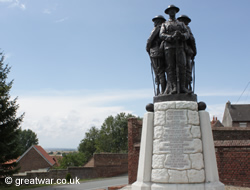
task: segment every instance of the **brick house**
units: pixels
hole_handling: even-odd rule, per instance
[[[226,104],[224,113],[222,123],[225,127],[250,127],[250,104],[231,104],[231,103],[229,100]]]
[[[224,126],[218,119],[217,121],[217,117],[213,117],[213,120],[211,121],[211,125],[212,129],[214,127],[224,127]]]
[[[19,163],[18,167],[20,167],[20,171],[18,172],[23,172],[28,171],[42,169],[48,169],[55,165],[56,165],[57,162],[56,159],[48,155],[48,154],[41,146],[37,145],[32,145],[17,161],[18,165]]]

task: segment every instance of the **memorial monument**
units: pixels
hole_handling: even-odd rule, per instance
[[[140,149],[139,163],[137,177],[137,181],[131,185],[131,190],[162,190],[166,189],[173,190],[224,190],[224,186],[219,180],[212,133],[209,116],[209,113],[205,111],[207,105],[203,102],[197,103],[197,96],[194,92],[194,82],[195,78],[194,67],[194,58],[196,54],[196,47],[194,37],[188,25],[192,20],[187,16],[182,15],[176,19],[176,14],[181,9],[171,4],[164,12],[170,17],[167,21],[161,14],[152,19],[155,26],[147,42],[146,50],[149,54],[154,72],[157,89],[155,91],[154,104],[150,104],[146,108],[148,112],[144,115]]]

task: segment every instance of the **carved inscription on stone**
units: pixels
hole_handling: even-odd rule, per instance
[[[168,110],[166,116],[167,121],[167,125],[165,126],[164,127],[163,133],[163,137],[160,143],[160,150],[159,148],[160,153],[167,153],[167,156],[165,162],[165,167],[168,168],[188,169],[191,167],[189,158],[187,154],[184,154],[184,152],[191,151],[195,150],[194,149],[191,145],[193,140],[192,136],[190,132],[190,126],[188,126],[187,122],[183,122],[187,120],[186,111],[184,110]]]
[[[190,102],[180,101],[175,102],[171,101],[167,102],[154,103],[154,134],[153,149],[152,164],[151,181],[157,183],[200,183],[204,182],[205,178],[204,161],[203,162],[202,143],[199,116],[196,102]]]

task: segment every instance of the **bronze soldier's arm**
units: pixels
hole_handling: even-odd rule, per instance
[[[197,52],[196,44],[194,36],[193,37],[192,31],[190,37],[191,43],[191,47],[194,53],[194,56],[196,56]]]
[[[151,33],[150,37],[148,38],[146,47],[146,51],[149,52],[152,45],[153,40],[154,42],[155,37],[157,37],[159,35],[160,27],[155,27]]]
[[[183,39],[184,41],[188,39],[190,36],[190,34],[187,28],[184,23],[181,22],[183,30],[182,33]]]
[[[166,27],[164,23],[163,23],[161,27],[160,32],[159,34],[161,39],[164,40],[168,41],[172,41],[173,37],[172,39],[172,35],[168,34],[167,33]]]

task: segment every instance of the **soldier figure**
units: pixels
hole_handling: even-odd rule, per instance
[[[162,40],[164,40],[165,61],[167,66],[167,77],[170,84],[171,88],[170,94],[183,93],[189,93],[191,92],[186,89],[186,57],[184,49],[185,40],[187,40],[189,35],[186,27],[183,23],[176,20],[175,16],[178,11],[179,13],[179,8],[173,5],[170,5],[165,11],[165,13],[169,15],[169,20],[162,24],[160,32],[160,36]],[[167,89],[166,92],[167,94]]]
[[[184,15],[182,15],[177,18],[177,20],[178,20],[186,25],[187,28],[189,33],[189,37],[186,41],[185,46],[186,60],[186,87],[187,89],[192,91],[192,85],[191,87],[192,77],[192,72],[194,65],[194,57],[196,56],[197,52],[196,46],[195,39],[193,35],[189,26],[188,25],[191,21],[191,20],[188,16]]]
[[[156,95],[163,94],[165,90],[166,86],[165,68],[164,59],[164,53],[162,41],[159,36],[159,34],[161,27],[162,23],[166,21],[166,19],[161,15],[159,15],[155,17],[151,20],[154,22],[154,28],[148,40],[147,41],[146,50],[149,54],[151,61],[152,67],[154,71],[155,75],[155,82],[157,86],[157,90]],[[159,87],[159,86],[161,86],[161,93]]]

